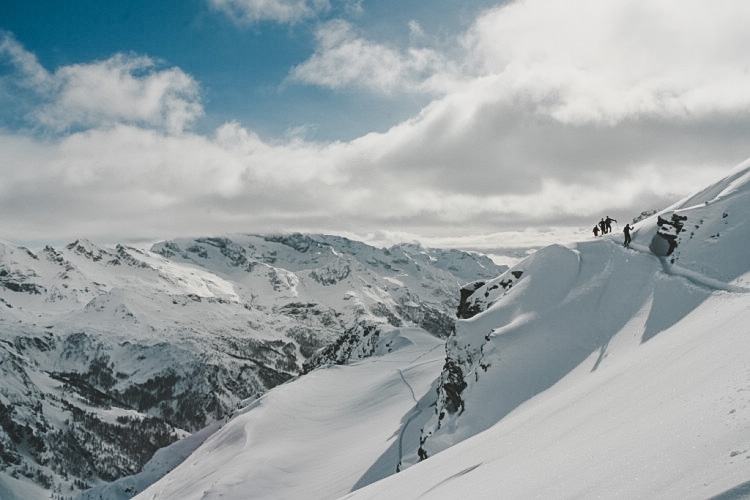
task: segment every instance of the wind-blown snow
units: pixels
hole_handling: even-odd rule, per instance
[[[648,249],[659,229],[657,216],[636,223],[631,248],[623,248],[620,233],[567,246],[551,246],[518,263],[506,273],[483,284],[469,298],[476,314],[458,322],[456,332],[446,343],[445,364],[437,393],[427,389],[434,380],[425,373],[413,400],[389,402],[399,384],[388,356],[374,358],[356,366],[321,370],[272,391],[140,498],[181,498],[189,492],[197,498],[333,498],[357,487],[347,499],[420,498],[680,498],[742,498],[750,489],[750,288],[750,163],[745,163],[721,181],[659,213],[666,220],[674,213],[687,218],[673,254],[659,258]],[[401,471],[374,482],[352,480],[393,456],[393,441],[398,436],[409,438],[399,451]],[[421,443],[429,458],[418,463],[417,449]],[[452,411],[446,400],[449,388],[457,398]],[[290,414],[291,407],[309,410]],[[391,439],[390,452],[382,439]]]

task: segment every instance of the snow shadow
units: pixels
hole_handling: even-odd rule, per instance
[[[437,379],[427,392],[407,414],[402,418],[397,437],[391,445],[376,461],[355,484],[351,491],[357,490],[394,474],[412,463],[405,464],[403,460],[416,461],[416,456],[413,452],[418,448],[422,428],[424,424],[433,414],[437,396]],[[413,457],[404,457],[404,451],[406,450],[415,456]]]
[[[712,497],[708,500],[746,500],[750,499],[750,480],[737,486],[718,495]]]
[[[708,288],[695,285],[685,280],[671,276],[666,276],[662,279],[656,279],[654,286],[653,301],[642,337],[642,342],[646,342],[658,334],[674,325],[708,298],[714,290]]]

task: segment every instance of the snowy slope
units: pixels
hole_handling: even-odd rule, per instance
[[[458,323],[456,335],[448,340],[446,369],[442,373],[436,412],[423,431],[423,450],[432,458],[351,498],[448,498],[471,491],[478,498],[707,498],[742,486],[750,477],[750,329],[750,261],[747,250],[750,239],[750,164],[742,164],[724,180],[658,214],[667,220],[675,213],[686,218],[673,253],[660,258],[650,253],[651,243],[659,229],[657,215],[637,224],[631,249],[622,248],[619,234],[567,248],[555,246],[544,249],[473,292],[464,309],[475,315]]]
[[[640,338],[647,316],[645,310],[611,340],[604,360],[595,352],[550,389],[527,400],[495,425],[407,470],[346,497],[353,499],[407,498],[454,498],[460,495],[475,498],[646,498],[705,499],[731,490],[742,491],[750,470],[750,344],[746,325],[750,319],[747,296],[721,292],[704,302],[678,323],[643,345]]]
[[[317,370],[295,381],[271,390],[213,436],[181,465],[163,479],[135,498],[142,499],[259,498],[294,498],[317,499],[335,498],[348,492],[359,483],[368,481],[368,475],[377,475],[382,472],[373,468],[373,458],[398,449],[402,421],[430,388],[442,365],[443,357],[442,342],[420,330],[393,330],[381,338],[381,354],[348,366],[338,366]],[[390,454],[389,473],[397,466],[398,455]]]
[[[623,248],[620,233],[567,246],[555,245],[541,250],[495,278],[466,284],[455,333],[447,339],[440,375],[407,407],[384,406],[374,373],[389,372],[388,357],[369,359],[367,384],[349,369],[321,369],[275,390],[226,426],[227,431],[197,450],[186,462],[138,498],[182,498],[181,484],[190,484],[204,498],[401,498],[676,498],[744,498],[750,491],[750,285],[750,227],[746,217],[750,210],[750,166],[747,162],[714,185],[635,225],[632,248]],[[350,427],[366,414],[368,434],[380,437],[385,425],[392,447],[361,446],[356,462],[337,457],[341,444],[350,440]],[[331,422],[320,418],[321,391],[334,387],[337,396],[325,400],[337,411]],[[247,446],[258,429],[279,439],[253,446]],[[294,393],[295,408],[316,407],[315,412],[289,414],[290,402],[281,395]],[[675,239],[668,255],[654,255],[654,248],[663,249],[664,234]],[[355,483],[346,463],[368,479]],[[288,428],[302,430],[291,438],[282,437]],[[326,487],[321,489],[315,473],[322,473]],[[339,477],[329,472],[338,466],[345,472]],[[339,396],[347,398],[354,385],[350,407]],[[265,475],[254,475],[259,463]],[[397,454],[392,441],[400,436]],[[679,229],[663,221],[679,221]],[[264,424],[277,419],[280,427]]]
[[[103,248],[83,239],[59,249],[49,247],[36,251],[0,243],[0,488],[11,492],[26,483],[36,483],[48,490],[72,492],[138,473],[157,449],[215,422],[222,422],[247,400],[314,367],[329,362],[344,363],[370,352],[363,350],[340,358],[312,357],[315,352],[351,332],[418,325],[441,338],[451,333],[455,319],[454,291],[457,284],[478,273],[490,277],[501,269],[480,255],[403,245],[381,250],[342,237],[291,235],[266,236],[238,235],[233,237],[188,239],[159,243],[149,251],[130,247]],[[20,498],[39,497],[20,492]]]

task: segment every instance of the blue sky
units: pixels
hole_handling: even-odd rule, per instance
[[[31,244],[82,238],[110,242],[247,232],[297,231],[345,234],[369,241],[418,240],[434,244],[488,249],[581,237],[604,214],[625,222],[645,210],[661,208],[720,177],[750,155],[750,36],[750,2],[723,0],[720,4],[674,0],[588,0],[434,1],[298,0],[34,1],[0,2],[0,212],[0,239]]]
[[[333,89],[288,80],[290,69],[308,59],[314,50],[316,26],[333,19],[345,19],[355,24],[359,33],[371,39],[407,44],[410,36],[409,22],[417,22],[436,36],[453,37],[468,26],[480,9],[494,3],[485,1],[464,3],[446,0],[430,2],[383,0],[362,5],[358,2],[334,2],[320,9],[312,16],[289,22],[266,18],[250,21],[228,14],[206,0],[178,0],[110,2],[76,0],[69,2],[42,1],[28,2],[12,0],[0,3],[0,26],[10,33],[48,69],[106,59],[117,53],[148,55],[164,67],[176,66],[188,73],[200,84],[202,101],[207,114],[196,124],[198,130],[207,131],[226,121],[237,120],[266,137],[281,136],[289,130],[304,126],[308,135],[317,140],[348,140],[375,130],[382,131],[414,114],[429,101],[429,96],[396,94],[365,94],[357,89]]]

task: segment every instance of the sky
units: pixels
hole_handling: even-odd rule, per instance
[[[418,240],[443,247],[522,246],[534,242],[586,236],[595,222],[608,214],[623,224],[643,211],[662,208],[717,179],[750,156],[750,31],[750,4],[743,0],[708,2],[696,0],[537,0],[450,2],[335,0],[134,0],[125,2],[4,0],[0,10],[0,239],[31,246],[86,237],[98,242],[122,242],[245,232],[303,231],[343,234],[367,241]]]

